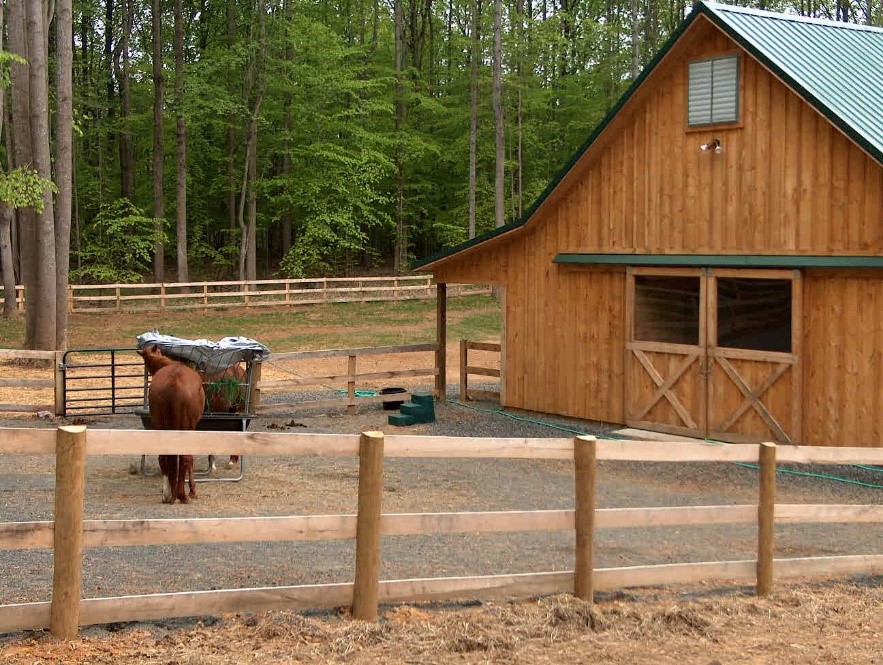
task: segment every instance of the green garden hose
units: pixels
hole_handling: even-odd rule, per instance
[[[589,434],[586,432],[549,422],[517,415],[509,413],[500,408],[496,409],[484,409],[455,400],[450,401],[459,406],[481,412],[498,414],[518,421],[531,423],[575,434]],[[874,489],[883,489],[883,484],[876,484],[825,474],[777,468],[777,473],[810,477],[857,485],[863,487]],[[746,468],[759,469],[758,465],[749,463],[735,462],[733,463]],[[600,439],[622,441],[623,439],[606,435],[594,435]],[[852,465],[866,470],[879,472],[882,470],[864,465]],[[730,445],[723,442],[709,439],[705,439],[707,442],[720,445]]]

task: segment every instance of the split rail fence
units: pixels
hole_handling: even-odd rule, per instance
[[[261,381],[261,366],[257,364],[253,378],[259,395],[282,392],[295,394],[285,401],[268,401],[257,408],[258,414],[269,414],[302,409],[346,406],[350,414],[361,404],[405,400],[410,398],[410,390],[406,387],[404,393],[368,395],[361,394],[358,387],[370,383],[395,383],[400,379],[418,377],[436,377],[439,373],[435,355],[439,346],[435,343],[409,345],[317,350],[273,353],[269,362],[282,373],[290,374],[291,378]],[[0,403],[0,413],[9,412],[32,413],[45,411],[58,415],[65,414],[65,402],[63,352],[0,349],[0,361],[35,360],[49,361],[50,365],[45,368],[45,378],[0,378],[0,387],[24,389],[25,399],[31,390],[35,396],[30,402]],[[127,391],[118,403],[130,404],[135,382],[128,364],[118,364],[100,358],[83,365],[68,365],[67,372],[73,372],[76,378],[88,379],[88,387],[78,388],[81,402],[111,403],[116,396],[113,391]],[[338,373],[315,375],[305,375],[296,370],[298,361],[345,359],[346,369]],[[297,393],[316,385],[341,391],[341,396],[317,400],[302,399]],[[408,367],[396,369],[378,369],[389,357],[425,353],[434,354],[424,362],[416,355],[408,357]],[[358,358],[383,357],[371,371],[357,372]],[[46,391],[54,390],[50,404]]]
[[[74,638],[80,625],[252,611],[315,609],[351,605],[355,619],[375,620],[379,603],[406,602],[459,598],[520,597],[569,591],[591,602],[594,591],[633,586],[674,584],[716,580],[755,579],[759,595],[771,592],[773,580],[799,576],[883,572],[883,554],[774,559],[774,523],[883,522],[882,505],[808,505],[775,503],[775,463],[883,464],[883,449],[776,446],[772,444],[724,446],[702,443],[665,443],[649,441],[596,441],[592,436],[573,439],[527,439],[428,437],[366,433],[360,435],[93,430],[76,425],[55,430],[7,429],[0,436],[0,454],[56,454],[55,521],[0,523],[0,549],[54,549],[52,601],[0,606],[0,632],[48,627],[57,637]],[[196,454],[241,454],[255,456],[359,456],[358,514],[204,519],[83,520],[86,455],[172,454],[183,450]],[[357,540],[353,583],[222,590],[81,599],[82,548],[267,541],[353,539]],[[575,509],[569,510],[395,514],[382,514],[383,462],[388,457],[572,459],[575,471]],[[381,536],[451,533],[491,533],[575,530],[575,570],[541,573],[380,581]],[[595,509],[597,460],[660,462],[760,462],[758,502],[745,505]],[[758,525],[757,555],[755,559],[594,569],[594,540],[597,528],[753,523]]]
[[[69,312],[76,313],[123,311],[154,311],[274,306],[354,302],[396,301],[435,298],[435,291],[431,276],[427,275],[406,276],[261,280],[170,283],[130,284],[70,285],[68,289]],[[449,285],[449,295],[454,296],[491,293],[488,286],[465,285]],[[18,310],[24,309],[24,287],[16,286]]]
[[[403,378],[438,376],[439,372],[434,354],[430,366],[404,369],[374,371],[357,373],[357,361],[358,357],[381,356],[429,352],[436,354],[438,343],[412,345],[272,353],[270,361],[275,367],[281,367],[282,362],[320,360],[332,358],[347,358],[347,372],[318,376],[293,376],[287,379],[263,380],[258,384],[261,396],[273,391],[292,392],[307,386],[326,386],[346,383],[346,394],[340,397],[320,400],[264,402],[257,407],[257,413],[261,414],[282,411],[290,411],[294,408],[321,408],[346,404],[348,413],[354,413],[358,404],[407,400],[411,393],[406,389],[404,393],[369,395],[357,395],[357,385],[367,382],[392,381]]]

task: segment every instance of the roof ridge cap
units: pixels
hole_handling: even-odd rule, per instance
[[[789,14],[734,5],[730,5],[706,0],[700,0],[696,3],[713,13],[737,13],[778,20],[801,23],[806,23],[828,27],[861,31],[883,33],[883,27],[870,25],[837,21],[830,19],[802,16],[798,14]]]

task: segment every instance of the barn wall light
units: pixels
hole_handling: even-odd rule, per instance
[[[716,154],[721,154],[723,151],[720,140],[721,139],[715,138],[710,141],[699,146],[700,151],[707,152],[712,151]]]

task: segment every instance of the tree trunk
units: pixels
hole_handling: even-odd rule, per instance
[[[231,111],[228,115],[227,142],[227,151],[228,211],[228,223],[231,230],[237,227],[236,196],[236,171],[235,167],[236,145],[236,139],[235,126],[237,119],[236,113]],[[227,33],[227,46],[232,51],[235,34],[236,8],[235,0],[227,0],[226,5]],[[230,89],[234,88],[232,73],[229,73],[227,82]]]
[[[499,227],[504,224],[505,198],[505,143],[502,92],[502,0],[494,0],[493,71],[493,106],[495,126],[495,189],[494,205],[495,227]]]
[[[403,23],[402,0],[394,0],[394,29],[395,89],[396,106],[395,111],[395,139],[396,199],[396,236],[394,256],[394,272],[399,274],[405,271],[407,264],[407,252],[408,248],[407,235],[407,224],[404,213],[404,187],[402,134],[406,110],[403,90],[404,62],[404,32]]]
[[[241,280],[256,280],[256,194],[257,172],[257,130],[264,90],[264,80],[263,69],[266,50],[266,8],[262,0],[256,0],[253,5],[250,41],[253,45],[255,32],[257,32],[257,50],[249,57],[244,79],[246,103],[251,107],[246,127],[246,151],[238,213],[238,221],[241,235],[239,271]],[[248,206],[248,218],[247,223],[245,216],[246,202]]]
[[[640,59],[640,46],[639,37],[640,33],[639,16],[639,0],[630,0],[631,38],[631,64],[630,71],[632,80],[637,78],[641,70]]]
[[[180,283],[189,281],[187,249],[187,189],[186,142],[186,129],[184,113],[184,25],[183,0],[175,0],[174,16],[175,88],[176,134],[176,237],[177,259],[177,279]]]
[[[72,0],[57,0],[55,21],[56,33],[57,70],[55,152],[56,185],[58,189],[55,208],[56,292],[56,348],[60,350],[66,349],[68,309],[68,282],[70,262],[70,243],[73,191],[73,25]]]
[[[253,235],[250,230],[245,217],[246,202],[251,200],[249,185],[254,183],[254,177],[250,172],[252,167],[256,162],[251,153],[256,152],[256,136],[257,120],[261,101],[258,97],[255,109],[246,128],[246,152],[240,191],[240,195],[238,211],[238,224],[241,236],[239,260],[239,280],[253,279],[249,277],[248,258],[250,254],[249,245]],[[251,209],[249,211],[249,223],[250,219]]]
[[[3,317],[10,318],[17,316],[15,269],[11,232],[14,215],[13,208],[0,200],[0,265],[2,265],[2,275],[4,290]],[[5,86],[0,86],[0,139],[2,139],[2,124],[5,118],[6,111]],[[0,1],[0,52],[3,48],[4,22],[4,5]]]
[[[475,237],[476,233],[477,153],[478,111],[479,82],[478,78],[480,54],[480,26],[481,0],[472,0],[471,13],[470,86],[470,128],[469,151],[469,200],[468,235],[470,239]]]
[[[249,156],[249,162],[247,170],[249,178],[248,189],[248,204],[247,233],[248,237],[246,261],[246,280],[257,280],[256,263],[256,234],[257,212],[257,194],[256,190],[257,178],[257,135],[258,125],[255,117],[252,127],[252,140],[253,148]]]
[[[24,348],[33,348],[36,332],[37,280],[36,249],[37,227],[37,214],[32,207],[18,209],[20,275],[25,291],[25,331]],[[10,66],[11,88],[11,102],[14,161],[14,168],[33,164],[32,136],[30,130],[30,94],[29,71],[27,65],[11,62]],[[10,51],[28,60],[25,0],[9,0],[8,34]]]
[[[282,174],[286,187],[290,186],[291,170],[292,172],[291,150],[292,114],[291,116],[292,94],[288,87],[283,98],[283,118],[284,132]],[[291,247],[292,239],[292,221],[291,206],[286,203],[282,218],[282,257],[286,255]],[[364,11],[364,3],[360,3],[360,38],[363,46],[365,41],[366,23]],[[290,24],[292,17],[292,11],[293,0],[284,0],[283,7],[286,23]],[[293,49],[290,41],[285,44],[284,57],[286,62],[291,62],[293,58]]]
[[[27,33],[29,60],[30,124],[33,152],[33,167],[42,178],[51,180],[51,164],[49,140],[48,77],[47,49],[45,25],[45,13],[42,0],[26,0]],[[51,191],[46,189],[43,194],[43,211],[37,214],[35,263],[37,267],[35,322],[33,345],[34,349],[51,350],[56,349],[56,259],[54,205]]]
[[[135,195],[134,153],[133,137],[128,126],[131,104],[129,91],[130,65],[129,40],[134,20],[134,7],[133,0],[125,0],[123,7],[123,20],[121,40],[114,51],[114,73],[119,89],[120,113],[119,153],[121,196],[133,202]]]
[[[4,290],[3,317],[12,318],[17,316],[16,291],[16,286],[11,236],[11,229],[14,216],[13,209],[0,200],[0,262],[2,262],[2,275]]]
[[[152,20],[152,75],[154,86],[153,120],[154,128],[152,162],[153,215],[155,220],[155,230],[158,238],[154,247],[153,267],[154,281],[161,284],[164,280],[164,266],[165,258],[163,238],[165,212],[164,207],[164,108],[165,80],[163,70],[162,31],[162,0],[151,0]]]

